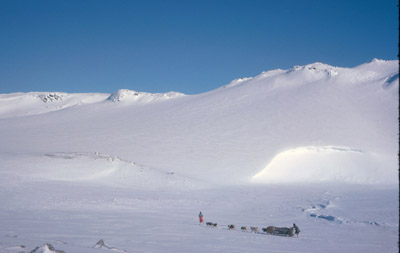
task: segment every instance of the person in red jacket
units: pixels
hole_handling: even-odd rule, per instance
[[[203,223],[204,219],[203,221],[203,215],[201,211],[199,214],[199,219],[200,223]]]

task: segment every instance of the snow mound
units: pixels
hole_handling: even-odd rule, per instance
[[[145,103],[156,101],[162,101],[178,97],[184,96],[184,94],[178,92],[158,93],[151,93],[139,92],[131,90],[125,89],[120,89],[109,96],[108,100],[109,100],[115,103],[120,102],[132,102],[139,101]]]
[[[60,250],[56,250],[51,244],[47,243],[43,245],[43,246],[35,248],[31,253],[65,253],[65,252]]]
[[[301,147],[284,151],[275,156],[269,164],[260,172],[252,178],[253,182],[258,183],[274,183],[287,182],[291,183],[296,182],[306,183],[311,182],[341,182],[367,184],[371,184],[388,183],[392,184],[397,182],[396,170],[388,170],[388,168],[392,168],[396,162],[396,157],[381,157],[373,154],[369,154],[359,150],[347,147],[336,147],[332,146],[316,147]],[[381,166],[386,163],[387,166]]]

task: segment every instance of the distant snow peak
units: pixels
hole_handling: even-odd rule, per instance
[[[41,94],[37,96],[45,103],[56,101],[61,101],[63,99],[64,95],[65,94],[55,93],[43,93],[45,94]]]
[[[384,63],[389,62],[389,61],[381,59],[375,58],[374,58],[368,63]]]
[[[287,72],[291,73],[289,72],[307,71],[310,72],[317,74],[321,74],[321,73],[325,74],[329,77],[332,77],[338,75],[337,69],[338,68],[333,66],[319,62],[317,62],[303,66],[296,65]]]
[[[120,89],[109,96],[108,100],[109,100],[115,103],[119,102],[128,101],[137,101],[139,100],[143,102],[149,102],[157,100],[165,100],[177,97],[184,96],[184,94],[178,92],[158,93],[151,93],[139,92],[131,90],[125,89]]]
[[[321,71],[332,70],[336,68],[330,65],[319,62],[316,62],[314,63],[303,66],[296,65],[290,70],[295,71],[303,70],[316,71]]]

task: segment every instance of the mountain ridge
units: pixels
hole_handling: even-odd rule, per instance
[[[61,93],[46,97],[47,103],[38,97],[33,100],[43,106],[38,109],[29,104],[34,113],[25,118],[22,109],[0,112],[1,137],[7,145],[0,148],[0,152],[11,153],[17,152],[46,154],[50,152],[74,153],[78,152],[111,154],[162,171],[173,172],[180,176],[218,184],[222,182],[231,184],[254,182],[255,175],[262,175],[264,171],[273,171],[273,176],[268,172],[265,177],[258,176],[256,182],[263,183],[293,180],[294,170],[301,167],[307,177],[297,177],[303,181],[340,181],[362,183],[392,183],[397,165],[397,138],[398,78],[397,61],[374,61],[350,69],[318,64],[306,65],[295,71],[285,70],[275,70],[262,73],[256,77],[234,81],[227,85],[208,92],[195,95],[185,95],[178,93],[162,93],[157,95],[126,90],[116,91],[116,95],[129,95],[127,100],[112,103],[110,94],[77,94],[76,97]],[[360,150],[361,152],[337,152],[342,147],[346,150]],[[1,108],[6,111],[2,95],[0,99]],[[291,162],[281,162],[282,153]],[[330,75],[327,69],[336,71],[338,75]],[[19,113],[19,117],[8,117],[14,112]],[[321,173],[325,171],[334,169],[334,173]],[[389,79],[391,86],[384,85]],[[140,96],[145,100],[134,100]],[[323,164],[329,160],[330,165]]]

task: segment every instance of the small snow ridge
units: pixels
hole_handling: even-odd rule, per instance
[[[2,248],[0,243],[0,252],[12,252],[25,253],[26,248],[27,247],[23,245],[17,246],[12,246],[4,248],[6,250],[4,251],[1,250]]]
[[[119,102],[128,101],[135,101],[150,102],[158,100],[158,101],[167,100],[173,98],[184,96],[184,94],[178,92],[158,93],[151,93],[139,92],[131,90],[125,89],[120,89],[109,96],[108,100],[109,100],[115,103]]]
[[[152,168],[141,165],[129,160],[122,159],[117,156],[100,154],[99,152],[92,153],[70,152],[65,153],[61,152],[59,153],[46,153],[40,160],[40,172],[36,171],[35,176],[50,180],[65,181],[75,181],[94,182],[121,187],[147,187],[156,187],[160,188],[165,187],[181,187],[186,188],[191,187],[195,187],[191,181],[182,176],[178,175],[172,171],[165,171],[161,169]]]
[[[225,88],[230,88],[238,85],[248,81],[254,78],[250,77],[246,77],[244,78],[240,78],[232,80],[230,83],[222,87]]]
[[[56,101],[60,101],[62,100],[64,95],[63,94],[53,93],[44,93],[46,94],[41,94],[37,96],[45,103]]]

